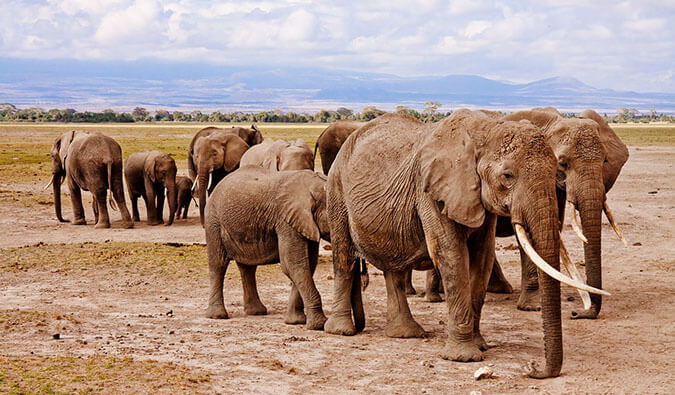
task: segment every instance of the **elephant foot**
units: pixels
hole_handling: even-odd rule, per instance
[[[140,222],[140,217],[138,216],[134,216],[133,219],[133,221],[138,222]]]
[[[344,316],[330,316],[324,324],[324,332],[332,334],[347,336],[351,336],[356,335],[357,331],[350,314]]]
[[[308,319],[307,317],[306,329],[311,330],[323,330],[327,319],[321,310],[316,312],[310,312]]]
[[[267,315],[267,310],[265,306],[261,303],[259,301],[258,303],[254,303],[246,304],[244,308],[246,315]]]
[[[428,291],[425,296],[427,302],[434,303],[442,302],[443,300],[439,293],[436,291],[428,292],[430,291]]]
[[[152,221],[148,221],[148,225],[152,226],[156,226],[161,224],[163,223],[155,220]]]
[[[487,343],[483,337],[480,333],[474,333],[473,340],[473,342],[479,350],[484,351],[486,351],[489,347]]]
[[[387,323],[385,330],[385,335],[389,337],[398,338],[420,338],[425,337],[426,333],[422,327],[410,316],[398,316],[392,321]]]
[[[73,222],[74,225],[86,225],[87,223],[85,218],[77,218],[79,219],[75,219]]]
[[[110,228],[110,224],[109,222],[105,222],[101,221],[101,222],[96,223],[95,228],[98,229]]]
[[[481,351],[477,345],[475,344],[473,340],[461,342],[459,342],[453,339],[448,339],[445,347],[441,355],[442,359],[463,362],[477,362],[483,360],[483,356]]]
[[[519,298],[517,306],[518,310],[529,311],[540,311],[541,309],[539,290],[535,290],[527,291],[522,291]]]
[[[417,293],[417,292],[414,287],[410,284],[407,284],[405,288],[405,293],[407,296],[416,295]]]
[[[298,325],[305,324],[307,321],[306,316],[303,311],[299,311],[293,310],[292,311],[288,311],[285,316],[284,321],[286,324],[293,325]]]
[[[488,282],[487,292],[501,294],[509,294],[513,293],[513,288],[509,282],[504,279],[494,280],[494,276],[490,277],[489,284]]]
[[[590,309],[586,309],[579,311],[572,310],[570,319],[596,319],[599,313],[597,309],[592,306]]]
[[[219,305],[221,306],[209,306],[206,311],[206,317],[212,319],[228,319],[229,317],[227,312],[224,307],[225,306]]]
[[[124,223],[123,221],[122,227],[125,229],[130,229],[134,227],[134,222],[130,221],[125,221]]]

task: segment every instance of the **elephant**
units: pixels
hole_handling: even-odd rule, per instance
[[[542,371],[530,364],[527,374],[536,378],[558,376],[562,366],[562,343],[560,281],[593,292],[604,292],[564,276],[559,271],[559,252],[561,247],[555,189],[556,160],[552,150],[537,127],[528,122],[496,121],[479,112],[460,110],[439,123],[425,124],[407,115],[386,114],[371,121],[350,135],[339,152],[328,176],[327,189],[327,206],[332,244],[334,285],[332,313],[324,326],[324,332],[352,336],[365,327],[365,317],[357,273],[356,257],[363,258],[384,272],[387,294],[387,322],[384,334],[390,337],[421,337],[426,333],[411,315],[404,291],[404,275],[409,268],[425,264],[440,268],[448,309],[447,331],[448,336],[442,358],[458,361],[480,361],[487,345],[480,332],[479,324],[488,279],[493,261],[497,215],[509,216],[529,254],[540,269],[549,275],[540,275],[546,364]]]
[[[278,140],[274,141],[269,139],[264,141],[260,144],[252,147],[242,156],[240,163],[241,168],[248,165],[258,166],[272,170],[278,171],[293,170],[304,170],[302,169],[314,170],[314,156],[304,140],[298,139],[294,142],[289,142],[285,140]]]
[[[115,201],[122,216],[124,229],[133,227],[133,221],[126,206],[122,174],[122,151],[120,145],[112,138],[97,132],[91,133],[73,130],[60,135],[55,141],[51,149],[52,165],[52,179],[45,189],[53,185],[54,200],[57,219],[61,222],[69,222],[62,217],[60,191],[62,181],[66,181],[70,192],[74,216],[73,223],[77,225],[85,225],[86,221],[81,196],[81,190],[90,191],[93,197],[93,209],[95,217],[96,228],[110,228],[110,221],[106,201],[108,197],[107,190],[112,191],[109,199],[111,207],[115,209]]]
[[[316,157],[317,148],[321,156],[322,169],[324,174],[328,175],[330,169],[341,147],[350,134],[366,123],[348,120],[338,120],[326,128],[320,135],[317,140],[314,150],[314,156]]]
[[[216,185],[230,172],[234,171],[238,166],[241,158],[249,146],[239,135],[227,129],[209,128],[217,130],[212,130],[207,134],[200,135],[204,130],[200,131],[191,142],[188,152],[188,168],[190,178],[196,180],[193,188],[197,187],[198,202],[201,224],[204,225],[204,211],[206,204],[207,188],[209,193],[213,191]],[[208,180],[211,175],[211,182],[209,187]]]
[[[146,206],[148,224],[155,225],[164,223],[163,214],[165,193],[168,201],[169,211],[169,217],[167,227],[173,223],[177,207],[176,163],[172,157],[158,150],[149,151],[143,150],[132,154],[125,160],[124,171],[128,191],[132,204],[134,221],[140,221],[138,206],[138,198],[142,197]]]
[[[576,211],[579,211],[583,233],[579,230],[575,220],[571,223],[584,242],[584,253],[587,284],[600,289],[602,285],[601,262],[601,220],[603,209],[622,242],[623,237],[617,226],[606,202],[606,194],[612,187],[629,156],[628,149],[599,114],[592,110],[587,110],[581,113],[581,118],[564,118],[552,107],[516,112],[505,116],[501,119],[516,121],[527,120],[540,127],[556,156],[558,164],[555,176],[561,226],[565,215],[565,200],[573,211],[572,218],[576,219]],[[525,310],[534,310],[539,308],[537,272],[521,249],[522,279],[521,292],[517,308]],[[589,295],[581,293],[585,310],[572,312],[572,319],[584,318],[596,319],[601,309],[602,295]],[[499,264],[495,262],[489,288],[496,291],[509,291],[511,287],[503,276]],[[513,236],[513,230],[507,218],[499,217],[497,236]]]
[[[187,220],[190,203],[193,197],[192,192],[193,182],[191,178],[184,176],[176,176],[177,198],[177,210],[176,219],[181,219],[181,211],[182,213],[182,218]]]
[[[224,178],[215,188],[206,206],[205,229],[210,280],[210,294],[206,316],[210,318],[228,318],[223,299],[223,280],[230,260],[236,260],[243,284],[244,308],[247,315],[265,315],[267,310],[260,300],[257,292],[255,274],[257,266],[280,262],[282,271],[293,281],[285,320],[286,324],[305,324],[307,329],[322,330],[326,319],[322,309],[321,298],[312,278],[318,259],[319,238],[330,239],[326,210],[325,177],[309,170],[278,171],[246,165]]]

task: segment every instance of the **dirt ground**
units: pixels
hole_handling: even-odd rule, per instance
[[[230,320],[211,320],[203,317],[208,290],[207,276],[180,278],[112,270],[100,265],[89,269],[34,265],[24,270],[4,271],[0,278],[0,309],[11,318],[0,329],[0,357],[16,359],[62,356],[80,357],[107,356],[167,362],[208,372],[210,378],[186,390],[199,392],[312,393],[473,393],[675,393],[675,273],[675,147],[630,147],[630,158],[607,199],[630,245],[623,248],[606,221],[603,230],[603,285],[613,296],[605,298],[599,320],[569,320],[570,311],[582,305],[574,289],[563,286],[564,363],[561,377],[539,381],[524,377],[522,366],[533,358],[543,364],[543,346],[540,313],[517,311],[517,295],[488,295],[480,328],[491,347],[484,355],[484,362],[460,363],[443,360],[438,356],[444,345],[447,311],[444,303],[430,304],[417,295],[409,297],[412,313],[430,335],[423,339],[392,339],[384,336],[386,306],[384,278],[374,267],[371,271],[371,283],[364,296],[367,324],[364,332],[352,337],[340,337],[282,323],[289,289],[287,280],[276,267],[259,276],[259,292],[270,313],[266,316],[244,316],[238,271],[230,265],[225,286],[225,298]],[[205,238],[193,205],[188,221],[179,220],[174,226],[147,227],[144,220],[129,230],[121,229],[119,212],[112,212],[113,227],[107,230],[58,223],[49,203],[23,204],[19,201],[0,206],[0,256],[10,266],[19,245],[120,241],[203,243]],[[508,248],[515,240],[500,239],[498,256],[511,283],[519,290],[520,269],[516,252]],[[315,279],[328,315],[332,297],[332,273],[329,251],[325,251]],[[31,193],[44,201],[38,184],[8,185],[0,181],[0,190],[20,196]],[[567,224],[563,236],[575,262],[583,259],[582,247]],[[484,365],[493,368],[496,378],[477,381],[473,380],[473,372]],[[109,387],[109,392],[155,392],[143,385],[136,387]],[[424,273],[414,273],[415,288],[423,291]],[[20,312],[31,312],[47,319],[16,318]],[[179,387],[168,386],[162,389],[171,393]],[[63,216],[72,217],[68,204]],[[91,220],[91,206],[85,207]]]

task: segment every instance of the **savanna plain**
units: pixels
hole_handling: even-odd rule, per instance
[[[367,324],[364,332],[352,337],[339,337],[282,323],[290,284],[276,264],[258,269],[258,289],[270,313],[265,316],[244,316],[239,272],[230,265],[224,288],[229,320],[211,320],[203,317],[209,287],[204,236],[194,204],[187,220],[178,220],[171,226],[147,226],[142,203],[141,220],[133,229],[122,229],[119,212],[111,211],[112,229],[94,229],[90,195],[84,192],[87,227],[59,223],[55,218],[51,190],[42,190],[51,177],[50,147],[55,137],[68,130],[100,131],[118,140],[125,156],[142,149],[158,149],[174,154],[180,173],[186,174],[186,149],[193,135],[206,124],[0,124],[0,392],[163,393],[185,392],[328,393],[552,393],[675,393],[675,125],[611,125],[630,148],[630,158],[607,198],[629,244],[625,248],[615,236],[605,218],[603,226],[603,288],[610,291],[598,320],[570,320],[570,312],[582,304],[575,290],[562,286],[564,361],[561,377],[539,381],[524,377],[522,366],[531,360],[544,361],[540,313],[516,310],[517,294],[520,288],[520,264],[514,238],[498,239],[497,256],[516,292],[512,295],[488,294],[480,327],[490,346],[481,362],[467,364],[443,360],[438,356],[444,345],[447,308],[444,303],[431,304],[419,295],[424,289],[424,273],[415,271],[413,279],[418,295],[408,297],[412,313],[429,334],[425,339],[392,339],[384,336],[386,305],[384,278],[372,267],[371,282],[364,294]],[[311,148],[326,125],[258,125],[265,138],[305,139]],[[332,297],[332,268],[330,251],[323,248],[315,279],[328,315]],[[584,249],[567,224],[562,233],[573,260],[581,265]],[[484,365],[496,372],[493,378],[474,382],[473,372]],[[72,218],[67,190],[63,187],[64,217]]]

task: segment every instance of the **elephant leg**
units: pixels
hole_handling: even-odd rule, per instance
[[[416,295],[416,291],[412,283],[412,273],[413,269],[411,268],[404,273],[404,278],[405,294],[408,295]]]
[[[385,336],[399,338],[413,338],[424,337],[425,332],[421,326],[414,320],[409,309],[406,296],[406,275],[411,272],[407,269],[403,271],[384,271],[387,293],[387,323],[385,329]]]
[[[147,219],[149,225],[159,225],[160,223],[157,218],[157,212],[156,203],[157,199],[154,186],[153,184],[146,180],[145,184],[146,184],[146,196]]]
[[[220,230],[218,225],[213,225],[206,230],[207,254],[208,260],[210,283],[210,294],[206,311],[206,317],[214,319],[228,319],[228,314],[224,306],[223,293],[223,285],[224,277],[228,267],[229,262],[222,244],[220,236]]]
[[[304,314],[306,317],[306,329],[315,330],[322,330],[326,321],[326,317],[322,308],[321,298],[313,280],[312,275],[318,259],[318,243],[312,242],[308,242],[303,237],[293,230],[287,230],[289,231],[279,232],[279,254],[282,270],[291,280],[299,293],[304,309]],[[289,305],[289,310],[298,308],[298,304],[297,300],[289,300],[296,305],[294,306]]]
[[[133,216],[133,220],[137,222],[140,222],[140,217],[138,207],[138,196],[134,196],[130,194],[131,199]]]
[[[185,203],[183,211],[183,219],[187,219],[188,217],[188,213],[190,202],[189,198],[188,201]]]
[[[447,328],[448,335],[445,348],[441,354],[441,358],[457,361],[479,361],[483,359],[482,352],[473,341],[474,329],[474,317],[469,268],[469,253],[467,243],[466,229],[443,215],[432,201],[427,199],[421,199],[418,210],[425,235],[427,249],[434,266],[438,268],[443,282],[448,313]]]
[[[253,266],[236,263],[240,272],[243,289],[243,294],[244,310],[247,315],[267,315],[267,310],[260,300],[257,289],[256,278],[255,273],[256,275],[257,266]]]
[[[113,165],[113,172],[111,179],[112,184],[110,187],[111,193],[117,205],[123,220],[123,228],[133,228],[133,221],[126,204],[124,193],[124,189],[122,177],[122,167],[121,163]]]
[[[92,197],[93,197],[92,202],[92,208],[94,215],[95,219],[95,223],[98,223],[99,216],[98,205],[96,197],[97,196],[93,194]]]
[[[110,228],[110,224],[109,215],[108,211],[106,197],[107,199],[107,189],[100,189],[102,190],[92,191],[92,193],[96,195],[94,199],[97,203],[99,213],[95,228]]]
[[[509,294],[513,293],[513,288],[506,278],[499,263],[495,257],[492,267],[491,275],[490,276],[487,291],[491,293],[505,294]]]
[[[442,299],[440,295],[439,290],[441,286],[441,278],[440,273],[436,267],[426,271],[426,288],[425,297],[428,302],[433,303],[442,302]]]
[[[73,212],[74,217],[73,224],[76,225],[86,225],[85,212],[82,203],[82,199],[80,187],[76,185],[72,179],[68,178],[68,185],[70,193]]]
[[[160,224],[164,224],[163,218],[163,214],[165,195],[165,191],[163,186],[159,186],[156,190],[157,203],[156,205],[157,215],[157,219]]]
[[[292,287],[289,299],[288,308],[285,319],[285,323],[293,325],[296,324],[306,324],[306,316],[304,312],[304,304],[301,296],[294,282],[290,282]],[[313,277],[318,261],[318,243],[312,241],[308,241],[308,252],[309,266],[312,277]]]
[[[469,269],[471,288],[471,299],[474,318],[473,321],[474,325],[473,340],[476,346],[483,351],[488,349],[488,344],[484,339],[480,331],[480,322],[482,309],[487,291],[487,287],[495,258],[495,242],[494,227],[489,223],[496,221],[496,216],[491,214],[486,217],[485,223],[482,228],[471,236],[468,244],[470,264]]]
[[[521,266],[521,291],[517,305],[518,310],[531,311],[541,311],[541,306],[537,268],[534,264],[524,252],[521,246],[520,248]]]

